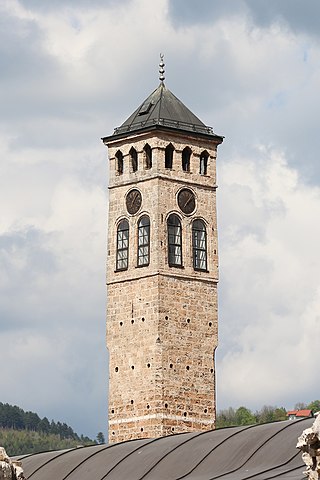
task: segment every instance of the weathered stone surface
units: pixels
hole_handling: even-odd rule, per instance
[[[110,165],[107,279],[108,298],[107,309],[107,342],[110,356],[109,369],[109,442],[117,442],[142,437],[155,437],[189,431],[213,429],[215,421],[215,376],[214,353],[217,346],[218,314],[217,290],[218,274],[217,222],[216,211],[216,150],[218,141],[185,133],[156,131],[139,134],[131,134],[125,138],[108,143]],[[172,213],[178,214],[182,227],[182,246],[183,268],[176,268],[168,266],[168,245],[167,218]],[[193,266],[192,221],[199,218],[206,224],[208,271],[196,271]],[[150,217],[150,262],[147,266],[137,268],[137,223],[143,214]],[[129,222],[129,263],[127,271],[116,271],[116,241],[118,223],[125,218]],[[177,201],[178,191],[186,186],[194,191],[196,199],[196,210],[190,215],[184,214],[179,208]],[[141,209],[134,215],[128,214],[125,203],[126,194],[133,188],[138,189],[142,197]],[[191,150],[190,171],[182,171],[182,151],[187,145]],[[174,149],[172,168],[165,168],[165,147],[171,143]],[[205,150],[208,154],[207,175],[202,175],[199,170],[200,154]],[[138,154],[138,171],[132,171],[129,152],[133,146]],[[144,149],[147,142],[152,148],[152,168],[146,168]],[[117,170],[116,154],[120,149],[124,158],[123,172],[120,176]]]
[[[320,473],[320,414],[316,418],[316,419],[311,428],[305,429],[301,435],[298,439],[297,446],[302,452],[302,458],[307,467],[304,473],[310,480],[318,480]]]
[[[21,461],[12,461],[8,456],[4,448],[0,446],[0,480],[26,480],[21,465]]]

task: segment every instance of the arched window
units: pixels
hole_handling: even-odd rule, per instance
[[[129,152],[131,162],[132,172],[136,172],[138,169],[138,155],[136,149],[132,147]]]
[[[172,144],[170,144],[172,143],[168,144],[165,150],[165,168],[172,169],[173,163],[173,156],[174,148]]]
[[[167,222],[168,236],[168,262],[170,266],[182,266],[182,234],[181,223],[179,218],[176,214],[171,214],[168,218]]]
[[[207,241],[206,228],[204,222],[200,220],[195,220],[192,225],[193,254],[193,265],[195,270],[207,270]]]
[[[190,159],[192,151],[191,150],[189,147],[185,147],[182,152],[182,167],[183,171],[189,172],[190,170]]]
[[[145,168],[147,169],[151,169],[152,167],[152,150],[149,144],[147,144],[144,146],[145,158]]]
[[[121,151],[119,150],[118,150],[115,155],[116,159],[116,170],[119,176],[123,174],[124,161],[123,163],[123,155]]]
[[[149,265],[150,247],[150,220],[148,216],[145,215],[139,220],[138,225],[138,266],[145,266]]]
[[[128,263],[129,241],[129,225],[128,221],[124,219],[119,224],[117,230],[117,247],[116,266],[116,270],[126,270],[128,267]]]
[[[207,169],[208,159],[209,155],[207,151],[203,151],[200,155],[200,170],[199,170],[201,175],[206,175],[207,173]]]

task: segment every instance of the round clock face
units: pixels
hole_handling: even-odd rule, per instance
[[[139,210],[142,204],[142,197],[140,191],[136,189],[131,189],[128,193],[126,197],[126,206],[129,214],[133,215],[137,213]]]
[[[196,206],[194,193],[190,190],[186,188],[183,188],[178,194],[178,204],[181,210],[186,214],[190,214],[194,211]]]

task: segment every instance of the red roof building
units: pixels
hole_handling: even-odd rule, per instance
[[[313,417],[313,413],[312,410],[308,409],[305,409],[301,410],[296,410],[288,411],[287,414],[289,420],[293,420],[297,418],[306,418]]]

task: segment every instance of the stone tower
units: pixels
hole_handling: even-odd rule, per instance
[[[216,150],[223,139],[206,126],[177,98],[164,85],[162,60],[160,66],[160,85],[114,133],[102,139],[109,152],[109,208],[107,274],[107,342],[109,354],[109,441],[113,443],[140,437],[158,437],[180,432],[213,429],[215,422],[215,374],[214,355],[217,344],[218,313],[217,308],[218,258],[217,249],[216,188]]]

